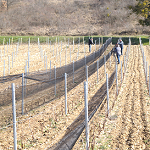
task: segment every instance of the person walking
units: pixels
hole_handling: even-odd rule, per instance
[[[121,55],[123,55],[123,42],[121,38],[120,41],[118,44],[120,45],[121,51]]]
[[[114,51],[112,52],[115,52],[118,60],[118,65],[120,62],[121,50],[120,45],[117,43]]]
[[[93,39],[91,38],[89,38],[89,52],[91,52],[91,44],[93,44],[94,46]]]

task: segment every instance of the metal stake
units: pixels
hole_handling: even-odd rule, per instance
[[[99,67],[99,60],[97,60],[97,84],[99,80],[98,78],[99,72],[98,73]]]
[[[22,73],[22,116],[24,113],[24,73]]]
[[[107,92],[107,112],[109,115],[109,85],[108,78],[108,74],[106,72],[106,80]]]
[[[74,60],[73,62],[73,84],[74,82]]]
[[[85,120],[86,134],[86,150],[89,150],[89,129],[88,120],[89,122],[88,117],[88,82],[84,82],[84,92],[85,106]]]
[[[118,96],[118,84],[117,71],[117,63],[116,65],[116,93]]]
[[[17,150],[17,139],[16,126],[16,112],[15,99],[15,85],[16,84],[12,83],[12,102],[13,116],[13,130],[14,144],[14,150]]]
[[[56,95],[56,66],[54,66],[55,76],[54,74],[55,78],[55,97]]]
[[[65,72],[65,113],[67,116],[67,74]]]

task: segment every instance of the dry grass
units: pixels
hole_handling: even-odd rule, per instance
[[[143,34],[141,33],[149,34],[149,28],[138,25],[138,18],[135,14],[130,15],[131,12],[127,9],[127,5],[135,5],[136,0],[131,1],[129,0],[124,1],[124,0],[115,1],[107,0],[108,1],[100,0],[86,0],[86,2],[82,0],[70,1],[66,0],[61,1],[59,0],[55,1],[47,0],[42,1],[38,0],[22,0],[18,1],[9,1],[8,6],[9,6],[8,11],[3,9],[0,13],[0,33],[4,35],[6,34],[25,35],[29,35],[27,34],[34,35],[98,35],[131,34]]]

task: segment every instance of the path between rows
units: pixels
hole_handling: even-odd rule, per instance
[[[132,48],[129,55],[130,55],[128,64],[128,68],[126,72],[126,76],[124,82],[122,86],[123,87],[121,91],[120,92],[118,99],[119,99],[120,110],[118,113],[118,117],[117,122],[115,128],[111,133],[113,138],[112,139],[112,149],[117,149],[121,150],[130,149],[138,150],[139,149],[143,150],[146,149],[146,150],[150,149],[150,117],[150,113],[149,104],[145,96],[149,93],[145,90],[146,88],[144,73],[141,52],[137,46]]]

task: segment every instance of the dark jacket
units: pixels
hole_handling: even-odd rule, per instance
[[[89,45],[94,44],[90,38],[89,40]]]

